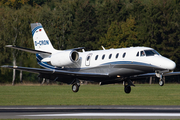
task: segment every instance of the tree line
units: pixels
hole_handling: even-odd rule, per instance
[[[61,50],[79,47],[85,47],[85,50],[94,50],[101,49],[102,44],[106,49],[136,46],[142,46],[151,47],[157,50],[161,54],[175,61],[177,65],[176,70],[180,70],[180,19],[180,0],[1,0],[0,3],[0,57],[0,65],[6,65],[4,64],[32,67],[38,67],[35,56],[34,54],[16,50],[4,47],[7,45],[14,45],[34,49],[30,25],[30,23],[41,22],[54,47]],[[8,69],[0,68],[0,83],[11,82],[13,71]],[[32,81],[37,81],[37,75],[35,74],[24,72],[19,76],[22,73],[16,72],[16,83],[22,77],[23,80]]]

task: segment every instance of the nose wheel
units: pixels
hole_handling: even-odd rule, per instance
[[[162,80],[160,80],[159,83],[160,86],[163,86],[164,85],[164,81]]]

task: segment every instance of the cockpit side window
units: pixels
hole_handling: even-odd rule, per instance
[[[140,54],[140,56],[145,56],[145,52],[143,51],[141,51]]]
[[[161,55],[155,50],[153,50],[154,53],[158,55]]]
[[[156,51],[154,50],[145,50],[146,56],[154,56],[155,54],[158,55],[160,54]]]

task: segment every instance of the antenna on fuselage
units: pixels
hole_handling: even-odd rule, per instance
[[[107,50],[102,46],[101,46],[103,50]]]
[[[82,52],[85,52],[84,48],[83,50],[82,48]]]

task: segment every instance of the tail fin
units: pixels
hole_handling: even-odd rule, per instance
[[[42,23],[31,23],[31,27],[33,39],[35,50],[38,50],[47,52],[51,52],[51,53],[55,50],[52,45],[44,29],[41,24]]]

